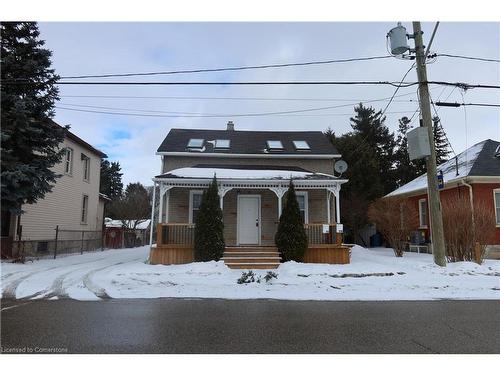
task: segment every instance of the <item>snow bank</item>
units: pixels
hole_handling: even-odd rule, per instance
[[[149,249],[145,247],[73,256],[55,260],[43,260],[25,265],[1,263],[3,297],[29,298],[72,298],[82,300],[94,300],[104,298],[149,298],[172,297],[246,299],[259,298],[301,300],[421,300],[444,299],[498,299],[500,295],[500,260],[487,260],[481,265],[469,262],[454,263],[442,268],[433,264],[432,255],[426,254],[406,253],[403,258],[396,258],[391,249],[366,249],[356,246],[352,249],[351,265],[306,264],[291,262],[282,263],[274,272],[279,276],[267,283],[263,279],[267,270],[253,270],[257,278],[261,278],[261,283],[237,284],[237,280],[244,270],[233,270],[226,267],[223,262],[208,262],[179,265],[150,265],[146,263]]]

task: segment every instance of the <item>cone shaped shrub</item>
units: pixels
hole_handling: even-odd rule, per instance
[[[307,236],[302,219],[294,187],[293,182],[291,181],[287,192],[284,197],[283,204],[283,209],[280,218],[277,231],[275,237],[275,243],[279,250],[284,261],[295,261],[299,262],[303,261],[304,256],[308,246],[308,241]]]
[[[223,255],[225,244],[223,234],[224,228],[222,211],[220,207],[220,199],[218,193],[217,181],[215,175],[208,189],[203,192],[202,198],[196,220],[195,224],[194,245],[195,261],[203,261],[220,260]]]

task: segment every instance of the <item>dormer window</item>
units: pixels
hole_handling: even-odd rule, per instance
[[[203,147],[204,139],[197,139],[191,138],[193,139],[190,139],[187,145],[187,148],[194,149],[200,149]]]
[[[230,140],[226,139],[217,139],[216,141],[215,139],[215,144],[214,148],[217,149],[229,149],[230,147]]]
[[[310,147],[306,141],[293,141],[294,146],[296,150],[301,151],[310,151]]]
[[[283,146],[280,140],[267,140],[267,146],[269,150],[274,151],[279,151],[283,150]]]

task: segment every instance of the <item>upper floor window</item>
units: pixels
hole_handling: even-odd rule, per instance
[[[293,141],[294,146],[296,150],[305,151],[309,151],[310,149],[310,148],[309,144],[305,141]]]
[[[64,160],[64,173],[72,175],[73,155],[73,149],[68,147],[66,149],[65,147]]]
[[[427,228],[428,224],[428,211],[427,200],[425,199],[420,199],[418,203],[419,205],[419,226],[422,228]]]
[[[277,140],[267,140],[267,146],[269,150],[283,150],[283,146],[281,141]]]
[[[188,148],[196,149],[200,149],[202,148],[204,143],[204,139],[197,139],[194,138],[190,139],[187,145]]]
[[[215,140],[215,148],[218,149],[229,149],[230,147],[230,140],[226,139],[219,139]]]
[[[89,181],[90,173],[90,158],[83,154],[82,155],[83,171],[83,180],[85,181]]]
[[[494,198],[495,208],[496,222],[497,226],[500,226],[500,189],[496,189],[495,191],[494,189]]]

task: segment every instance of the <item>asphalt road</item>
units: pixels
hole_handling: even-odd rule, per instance
[[[500,301],[458,301],[328,302],[306,301],[193,299],[163,299],[105,300],[97,302],[86,302],[66,299],[51,301],[47,300],[29,301],[2,300],[1,313],[1,343],[3,352],[122,353],[500,353]]]

